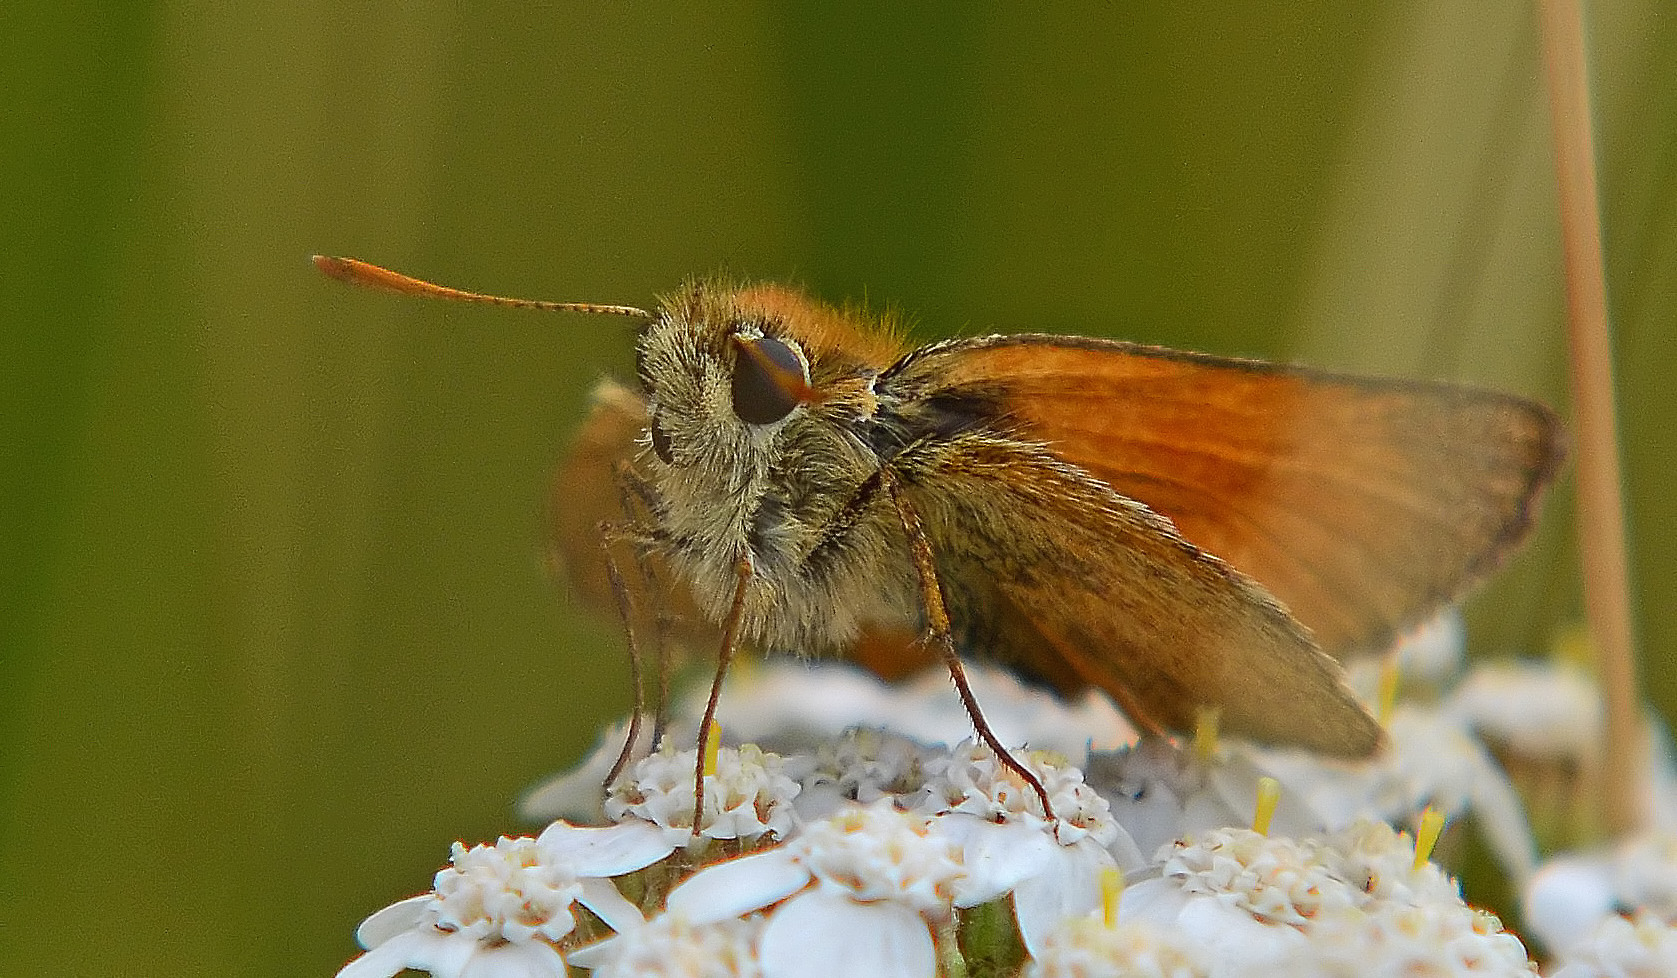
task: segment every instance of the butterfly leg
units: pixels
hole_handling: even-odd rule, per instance
[[[653,650],[657,669],[657,694],[653,728],[650,744],[654,750],[662,743],[668,720],[672,666],[669,645],[672,626],[672,618],[666,602],[655,600],[652,610]],[[632,524],[641,524],[643,519],[654,517],[659,511],[658,495],[648,481],[629,462],[619,462],[614,473],[625,518]],[[649,546],[643,542],[635,551],[635,561],[643,594],[656,595],[666,593],[649,560]]]
[[[621,751],[604,781],[603,789],[608,791],[628,764],[639,742],[645,709],[645,693],[642,675],[642,655],[637,635],[634,605],[612,548],[622,541],[638,539],[632,525],[602,523],[600,527],[600,547],[611,589],[625,633],[628,647],[633,691],[633,702],[629,728]],[[641,567],[644,585],[646,567]],[[665,707],[660,702],[660,715]]]
[[[878,473],[895,506],[908,540],[920,587],[921,601],[927,617],[928,639],[942,656],[957,692],[981,741],[993,751],[1002,764],[1021,778],[1037,794],[1047,818],[1054,820],[1055,816],[1046,791],[1038,777],[1012,755],[995,734],[985,719],[969,684],[955,647],[950,619],[937,573],[932,545],[925,532],[918,512],[904,493],[896,476],[888,467]]]
[[[750,554],[743,554],[735,564],[736,585],[730,609],[724,622],[722,638],[718,654],[717,669],[704,713],[699,727],[697,759],[695,770],[695,801],[691,834],[700,836],[705,797],[704,778],[709,743],[722,686],[730,661],[737,646],[748,586],[755,572]]]

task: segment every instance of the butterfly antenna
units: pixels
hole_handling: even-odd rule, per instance
[[[361,287],[400,294],[455,301],[550,311],[613,315],[650,320],[654,316],[645,310],[632,306],[573,302],[558,302],[512,298],[476,293],[443,286],[407,276],[357,259],[315,255],[311,261],[323,273],[330,277]]]

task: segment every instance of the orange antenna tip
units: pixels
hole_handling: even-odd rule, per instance
[[[330,256],[318,254],[311,256],[311,261],[317,269],[330,277],[341,279],[347,278],[348,273],[347,268],[348,260]]]
[[[465,291],[435,284],[401,274],[357,259],[317,255],[310,260],[325,275],[353,285],[401,294],[457,301],[552,311],[615,315],[644,319],[654,319],[651,313],[636,307],[591,303],[542,301],[496,296]]]

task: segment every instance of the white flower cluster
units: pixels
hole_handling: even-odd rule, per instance
[[[1208,978],[1212,965],[1195,940],[1184,931],[1143,922],[1110,924],[1090,918],[1075,918],[1050,932],[1023,972],[1027,978],[1092,978],[1098,976],[1133,978]]]
[[[801,788],[795,803],[798,813],[807,820],[828,816],[850,802],[868,804],[885,797],[909,794],[925,783],[925,776],[921,769],[923,750],[921,744],[879,728],[851,728],[832,738],[820,740],[812,753],[788,759],[788,771],[799,781]]]
[[[1553,978],[1665,978],[1677,974],[1677,925],[1646,911],[1636,911],[1633,916],[1612,915],[1601,920],[1588,936],[1567,948],[1559,959],[1559,966],[1551,973]]]
[[[1531,932],[1556,954],[1561,966],[1554,973],[1565,978],[1677,976],[1677,827],[1655,827],[1606,853],[1565,857],[1552,861],[1534,877],[1524,896],[1524,913]]]
[[[719,925],[769,908],[755,947],[755,965],[766,976],[823,974],[932,975],[936,960],[932,926],[950,919],[953,883],[963,874],[957,848],[936,834],[928,820],[899,811],[888,799],[866,806],[857,806],[809,826],[787,845],[705,867],[675,888],[667,897],[665,915],[698,927]],[[580,952],[571,959],[582,967],[614,968],[625,958],[644,958],[640,930],[631,930]],[[670,972],[655,970],[641,974],[664,975]]]
[[[966,911],[1001,899],[1011,908],[1020,946],[1037,976],[1115,973],[1243,975],[1283,966],[1302,974],[1335,974],[1333,961],[1359,961],[1355,947],[1385,947],[1391,974],[1524,974],[1527,960],[1519,942],[1462,903],[1453,884],[1385,824],[1362,822],[1340,832],[1297,839],[1226,827],[1171,841],[1148,858],[1077,768],[1046,752],[1017,751],[1049,796],[1052,818],[1026,780],[986,749],[966,741],[952,748],[921,746],[881,731],[859,730],[789,759],[751,747],[720,750],[698,833],[691,827],[693,752],[658,752],[634,765],[605,803],[616,824],[592,829],[557,821],[538,837],[455,851],[454,865],[439,874],[434,891],[374,915],[358,934],[370,951],[344,969],[349,978],[387,978],[406,966],[445,976],[561,975],[569,965],[607,975],[932,976],[942,955],[955,952]],[[799,806],[805,792],[826,795],[817,806]],[[1178,757],[1174,769],[1205,765],[1192,757]],[[637,882],[619,888],[611,879],[631,874]],[[584,927],[574,905],[592,913]]]
[[[682,844],[692,835],[706,838],[753,840],[767,834],[785,838],[795,817],[790,803],[800,787],[784,773],[784,760],[751,744],[717,752],[715,775],[707,775],[702,823],[696,832],[693,828],[695,752],[679,753],[666,749],[643,759],[609,791],[604,806],[606,817],[617,823],[632,817],[655,824],[668,831],[674,844]]]
[[[1214,974],[1227,976],[1284,973],[1299,975],[1381,974],[1402,975],[1526,975],[1532,971],[1523,945],[1492,916],[1463,904],[1453,883],[1434,864],[1417,860],[1409,839],[1381,823],[1364,822],[1342,832],[1306,839],[1267,836],[1248,829],[1222,829],[1165,848],[1161,876],[1137,883],[1124,893],[1118,920],[1148,924],[1186,936]]]
[[[539,839],[502,837],[494,846],[453,846],[451,866],[438,872],[430,893],[399,902],[369,917],[357,931],[357,939],[370,951],[341,970],[339,978],[388,978],[407,968],[439,975],[564,976],[567,970],[555,944],[569,937],[577,923],[571,906],[580,903],[613,928],[636,927],[644,918],[606,878],[649,865],[668,853],[644,832],[618,833],[609,841],[601,835],[612,830],[557,826]]]
[[[1423,810],[1475,819],[1514,882],[1523,882],[1536,860],[1518,798],[1479,734],[1538,752],[1579,753],[1595,724],[1567,677],[1520,672],[1522,687],[1548,692],[1544,714],[1565,733],[1547,741],[1516,722],[1494,691],[1507,677],[1445,685],[1460,663],[1458,641],[1446,626],[1403,652],[1433,687],[1422,701],[1384,709],[1390,748],[1376,760],[1355,766],[1208,738],[1184,744],[1131,737],[1087,702],[1069,707],[978,669],[987,715],[1047,795],[1051,815],[1031,782],[968,736],[962,716],[932,718],[931,690],[911,685],[893,702],[889,689],[851,670],[787,666],[758,669],[737,685],[722,715],[755,718],[744,744],[736,727],[705,776],[705,810],[693,826],[695,751],[657,750],[641,758],[602,796],[599,783],[620,750],[621,730],[577,770],[536,789],[520,807],[530,817],[611,823],[593,828],[556,819],[538,836],[455,850],[431,891],[374,914],[356,934],[368,952],[344,967],[341,978],[389,978],[406,967],[450,978],[520,978],[585,968],[600,976],[818,978],[858,975],[929,977],[962,970],[961,957],[978,952],[988,972],[1046,977],[1165,976],[1532,975],[1525,945],[1492,915],[1471,907],[1407,831]],[[1558,977],[1677,975],[1677,836],[1666,829],[1597,859],[1557,861],[1536,875],[1526,898],[1532,932],[1558,956]],[[839,717],[861,715],[876,725],[838,728]],[[1280,782],[1279,802],[1259,800],[1270,781]]]
[[[705,924],[694,924],[681,914],[663,914],[641,928],[631,931],[632,940],[624,940],[608,953],[599,954],[600,962],[592,969],[595,978],[642,978],[646,976],[668,976],[672,978],[758,978],[764,973],[758,958],[764,922],[760,916],[733,918]],[[574,963],[583,955],[572,955]]]

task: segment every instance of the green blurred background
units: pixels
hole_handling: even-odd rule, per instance
[[[485,840],[510,829],[514,794],[577,755],[627,703],[618,635],[570,606],[542,568],[544,485],[598,374],[627,371],[631,334],[620,322],[421,303],[341,288],[305,263],[313,251],[359,256],[463,287],[536,297],[646,304],[688,275],[718,270],[801,282],[826,299],[862,298],[910,313],[922,336],[1000,328],[1080,332],[1376,372],[1482,382],[1564,403],[1565,349],[1555,206],[1535,20],[1522,4],[1322,2],[1283,5],[1113,4],[1082,12],[971,6],[952,12],[762,5],[364,4],[75,4],[7,7],[0,224],[7,243],[0,378],[0,643],[0,974],[330,975],[353,952],[352,927],[367,913],[425,886],[453,839]],[[1669,716],[1677,702],[1674,678],[1677,406],[1668,376],[1677,359],[1677,32],[1666,0],[1596,4],[1591,37],[1646,680]],[[1566,480],[1535,544],[1473,609],[1474,645],[1484,655],[1539,651],[1580,612]]]

